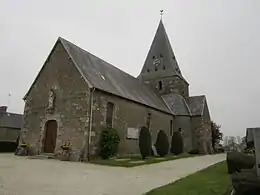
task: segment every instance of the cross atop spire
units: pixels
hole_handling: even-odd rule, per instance
[[[162,19],[162,18],[164,10],[160,10],[160,11],[161,21]]]

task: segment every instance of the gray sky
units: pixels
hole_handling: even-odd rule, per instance
[[[144,0],[133,0],[129,1],[113,0],[108,1],[94,0],[71,1],[65,0],[46,0],[42,1],[28,0],[0,0],[0,105],[8,103],[8,92],[12,94],[9,107],[10,112],[23,113],[24,103],[22,99],[39,71],[59,35],[63,37],[134,76],[139,74],[150,46],[160,18],[159,10],[164,8],[165,12],[163,18],[164,24],[180,67],[184,76],[190,83],[191,95],[197,95],[206,94],[212,119],[222,126],[222,131],[227,135],[245,135],[245,127],[260,126],[260,84],[258,76],[260,69],[259,59],[257,54],[260,50],[260,0],[220,0],[216,1],[206,0],[162,0],[158,1]]]

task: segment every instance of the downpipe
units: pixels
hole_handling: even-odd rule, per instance
[[[90,107],[89,112],[90,110],[89,120],[89,124],[88,137],[87,144],[88,142],[87,153],[87,158],[89,162],[90,160],[90,150],[91,138],[92,126],[93,106],[93,98],[95,89],[94,87],[90,89]]]

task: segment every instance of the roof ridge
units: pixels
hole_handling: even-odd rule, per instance
[[[206,96],[204,96],[203,102],[203,106],[201,114],[202,116],[204,114],[204,110],[206,102]]]
[[[175,93],[171,93],[167,94],[161,95],[162,98],[169,109],[170,109],[173,114],[179,116],[183,115],[187,116],[191,116],[191,112],[189,107],[183,96],[179,94]],[[185,110],[185,114],[184,115],[183,110],[181,111],[177,109],[179,109],[178,107],[180,106]],[[177,105],[177,108],[176,106]]]
[[[23,116],[22,115],[24,114],[15,113],[11,112],[5,112],[4,114],[19,115]]]
[[[59,36],[57,41],[61,40],[60,41],[66,52],[72,60],[73,62],[73,63],[81,75],[87,83],[91,89],[93,86],[93,84],[89,81],[88,80],[82,72],[75,61],[75,60],[66,47],[64,43],[64,41],[68,42],[68,43],[72,44],[77,47],[78,47],[78,46],[67,40],[61,37],[60,38]]]
[[[157,95],[145,84],[138,79],[122,70],[91,53],[71,42],[63,38],[59,37],[66,51],[69,55],[73,61],[73,62],[87,81],[89,77],[91,82],[92,81],[91,85],[96,88],[102,91],[118,96],[125,98],[131,101],[137,102],[152,108],[160,110],[164,112],[171,113],[170,111],[164,103],[161,97]],[[101,78],[104,80],[107,78],[109,79],[105,82],[98,83],[97,79],[91,79],[91,75],[89,75],[85,68],[88,63],[89,63],[91,71],[95,74],[100,74]],[[130,81],[127,85],[118,83],[121,79],[125,79]],[[132,85],[138,85],[139,89],[135,92],[135,89],[131,92],[131,87],[136,87]],[[104,72],[102,68],[106,68],[108,69]],[[124,87],[130,87],[129,91]],[[116,81],[118,85],[115,87]],[[101,76],[105,76],[104,79]],[[147,96],[141,96],[145,94]],[[139,93],[143,90],[144,92]]]
[[[178,94],[177,95],[181,96],[183,101],[184,101],[184,105],[185,104],[188,111],[190,115],[191,116],[192,116],[191,111],[186,101],[186,100],[182,95]]]
[[[188,98],[197,97],[206,97],[206,95],[197,95],[193,96],[189,96]]]
[[[189,103],[187,103],[185,98],[183,98],[183,100],[187,108],[190,115],[191,117],[192,115],[192,113],[188,104]]]

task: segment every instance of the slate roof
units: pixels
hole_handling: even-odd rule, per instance
[[[169,109],[171,110],[174,115],[190,116],[191,114],[188,106],[185,100],[181,95],[177,94],[170,94],[166,95],[163,95],[162,97]]]
[[[163,24],[161,20],[157,29],[155,36],[141,72],[137,79],[132,76],[119,69],[105,61],[97,57],[63,38],[59,37],[55,45],[59,42],[61,43],[78,70],[89,86],[108,93],[142,104],[170,114],[177,115],[197,116],[203,114],[204,107],[206,103],[206,96],[196,96],[185,98],[176,94],[172,94],[161,96],[157,94],[141,81],[147,80],[165,78],[169,76],[178,76],[187,82],[182,75],[177,62]],[[160,57],[161,54],[163,63],[160,66],[156,72],[154,68],[154,56]],[[25,100],[31,88],[30,88],[24,98]],[[151,72],[146,72],[148,68]]]
[[[187,96],[186,101],[190,109],[191,115],[194,116],[199,116],[203,114],[204,107],[206,103],[206,97],[203,95],[199,96],[194,96],[188,97]]]
[[[172,48],[168,37],[164,26],[162,20],[160,20],[158,27],[150,48],[140,75],[137,77],[143,80],[148,80],[156,78],[155,79],[168,77],[173,75],[178,76],[187,82],[182,75],[181,71],[179,67],[174,53]],[[156,71],[155,69],[154,60],[155,58],[159,58],[161,62]]]
[[[70,42],[60,37],[59,39],[73,61],[75,65],[79,70],[86,81],[96,88],[103,91],[131,100],[162,111],[169,113],[171,113],[166,106],[163,101],[161,97],[157,96],[150,88],[134,77],[128,74],[105,61],[84,50]]]
[[[22,115],[20,114],[11,113],[5,112],[7,113],[1,113],[0,116],[0,127],[13,128],[17,129],[21,129],[22,123]]]

